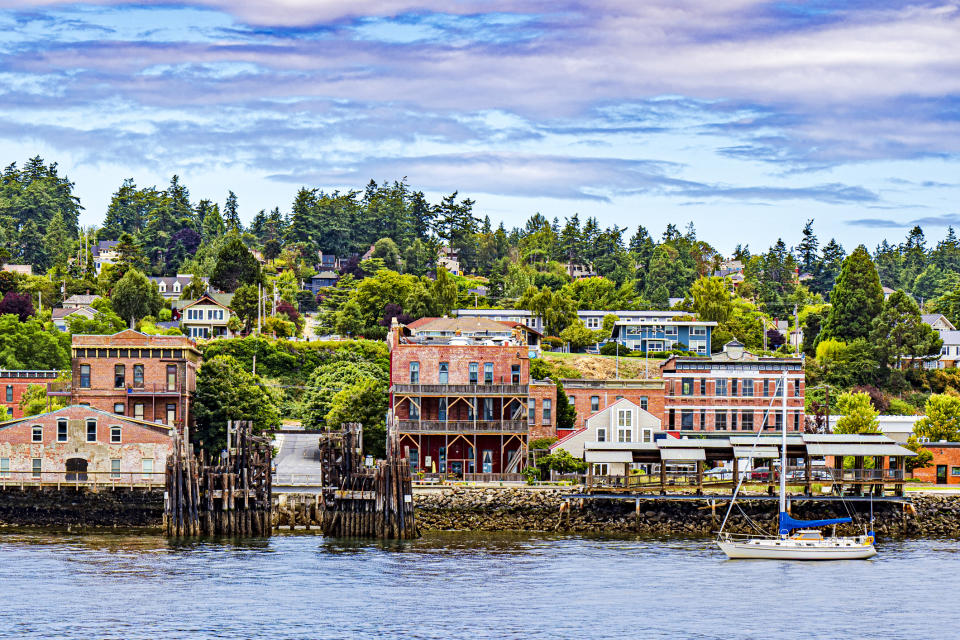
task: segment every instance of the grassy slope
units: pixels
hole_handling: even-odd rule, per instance
[[[577,371],[580,377],[588,379],[598,379],[615,378],[617,374],[616,356],[605,356],[581,354],[555,353],[550,352],[542,355],[543,359],[551,363],[563,366]],[[625,379],[634,379],[646,377],[645,363],[649,363],[649,378],[660,378],[659,366],[662,360],[651,358],[647,361],[643,358],[625,357],[619,357],[619,377]]]

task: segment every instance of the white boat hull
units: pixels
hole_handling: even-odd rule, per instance
[[[793,560],[846,560],[871,558],[877,554],[874,545],[860,542],[855,539],[851,541],[841,539],[830,539],[812,544],[791,540],[761,539],[738,541],[717,541],[721,549],[730,559],[770,559]]]

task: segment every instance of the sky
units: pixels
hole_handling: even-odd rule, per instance
[[[0,148],[4,165],[40,154],[75,181],[85,224],[100,224],[111,195],[125,178],[162,188],[178,173],[195,200],[204,197],[222,202],[232,188],[247,222],[262,208],[288,210],[299,186],[333,189],[361,188],[370,180],[402,179],[436,199],[455,190],[476,200],[475,213],[517,227],[536,211],[551,218],[596,216],[602,226],[647,227],[656,238],[668,223],[696,225],[698,236],[728,254],[738,243],[763,251],[779,238],[794,246],[808,218],[823,243],[833,236],[846,248],[902,240],[911,225],[921,224],[932,242],[960,219],[960,4],[956,2],[685,0],[380,0],[281,0],[274,2],[219,0],[63,3],[49,0],[0,0]]]

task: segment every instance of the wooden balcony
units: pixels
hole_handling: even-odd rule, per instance
[[[447,421],[425,420],[397,420],[399,433],[420,434],[514,434],[527,433],[529,428],[527,420],[479,421]]]
[[[447,397],[454,396],[526,396],[530,385],[512,384],[469,384],[465,385],[449,384],[394,384],[391,388],[391,392],[398,395]]]
[[[119,393],[124,392],[128,395],[133,396],[165,395],[166,396],[177,395],[181,394],[181,386],[178,382],[175,388],[171,389],[165,383],[152,383],[134,387],[121,387],[117,388],[111,387],[74,387],[71,382],[58,381],[47,383],[47,394],[53,396],[70,396],[74,391],[79,394],[88,393],[100,394],[107,393]]]

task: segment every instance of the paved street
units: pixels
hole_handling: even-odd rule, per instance
[[[288,432],[276,435],[278,451],[275,461],[275,484],[318,484],[320,480],[321,466],[319,457],[318,440],[318,435],[314,433],[297,434]]]

